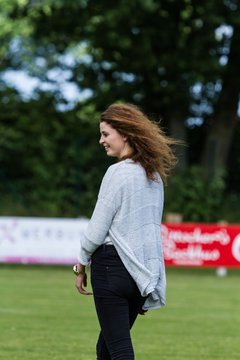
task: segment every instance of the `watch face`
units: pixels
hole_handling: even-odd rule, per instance
[[[74,265],[73,267],[73,271],[75,274],[79,274],[78,273],[77,265]]]

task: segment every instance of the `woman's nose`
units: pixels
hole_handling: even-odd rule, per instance
[[[99,143],[102,144],[103,144],[104,141],[103,140],[102,135],[99,140]]]

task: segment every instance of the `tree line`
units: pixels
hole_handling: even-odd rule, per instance
[[[0,31],[0,86],[1,98],[0,127],[1,131],[0,144],[0,174],[1,214],[29,214],[43,216],[67,216],[90,215],[103,173],[111,162],[98,147],[98,121],[100,112],[114,101],[126,101],[138,105],[154,120],[161,120],[161,126],[172,136],[185,141],[186,146],[176,148],[179,164],[166,189],[166,211],[182,212],[185,221],[215,221],[223,218],[229,221],[238,221],[240,213],[239,204],[240,159],[239,146],[239,101],[240,77],[238,68],[240,61],[240,5],[238,0],[135,0],[100,1],[81,0],[6,1],[2,0],[2,25]],[[46,83],[55,86],[46,91],[36,88],[30,99],[26,99],[4,81],[3,73],[9,69],[22,70]],[[76,85],[80,93],[79,101],[71,106],[57,86],[59,79],[53,79],[53,73],[66,74],[68,81]],[[88,97],[81,97],[87,91]]]

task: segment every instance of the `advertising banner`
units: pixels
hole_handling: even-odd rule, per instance
[[[0,217],[0,262],[11,263],[50,264],[74,264],[77,260],[77,254],[79,250],[79,244],[84,231],[89,221],[87,218],[70,219],[50,218],[5,217]],[[223,226],[212,224],[191,224],[181,223],[179,224],[162,224],[162,238],[164,255],[166,266],[227,267],[240,267],[240,226]]]
[[[17,263],[44,264],[74,264],[77,260],[77,255],[79,248],[79,243],[84,230],[88,223],[89,219],[70,219],[48,218],[7,217],[0,217],[0,262]]]
[[[165,262],[167,266],[188,266],[225,267],[240,267],[240,226],[232,225],[223,226],[212,224],[190,224],[183,223],[179,224],[162,224],[162,236]]]

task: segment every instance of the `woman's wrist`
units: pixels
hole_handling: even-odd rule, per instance
[[[73,270],[75,274],[75,275],[79,276],[77,275],[85,275],[85,266],[79,263],[73,266]]]

